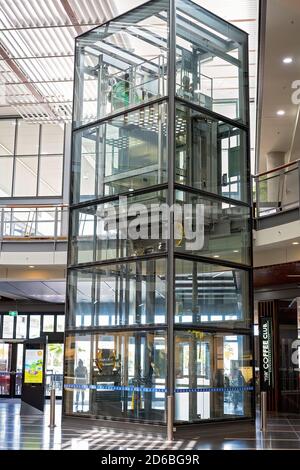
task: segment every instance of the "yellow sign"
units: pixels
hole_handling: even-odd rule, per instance
[[[25,374],[24,383],[43,383],[43,350],[37,349],[27,349],[25,355]]]

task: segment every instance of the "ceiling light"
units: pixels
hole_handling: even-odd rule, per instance
[[[299,245],[299,242],[293,242],[292,245]]]
[[[35,268],[35,266],[33,265],[29,265],[30,270],[31,269]]]
[[[282,116],[285,115],[285,111],[283,110],[278,110],[277,113],[278,116]]]
[[[215,258],[219,258],[221,256],[217,255],[212,256]]]
[[[236,253],[239,253],[239,250],[235,250],[232,252]]]
[[[293,62],[293,58],[291,57],[286,57],[283,59],[283,63],[285,64],[289,64]]]

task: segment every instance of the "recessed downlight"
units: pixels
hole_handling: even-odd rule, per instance
[[[292,245],[299,245],[299,242],[293,242]]]
[[[285,111],[283,110],[278,110],[277,113],[278,116],[282,116],[285,115]]]
[[[35,268],[35,266],[33,265],[29,265],[30,270],[31,269]]]
[[[291,57],[286,57],[283,59],[283,63],[286,64],[291,64],[293,62],[293,58]]]
[[[216,258],[220,258],[220,255],[215,255],[212,257]]]

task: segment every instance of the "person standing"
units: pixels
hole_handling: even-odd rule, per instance
[[[82,386],[87,385],[88,372],[86,367],[85,367],[82,359],[78,359],[78,364],[75,370],[75,383]],[[81,407],[83,412],[85,393],[85,391],[84,387],[82,388],[78,388],[76,392],[76,401],[75,403],[77,412],[78,410],[80,396],[81,394]]]

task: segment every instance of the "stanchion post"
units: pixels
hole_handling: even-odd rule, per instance
[[[261,423],[260,429],[265,432],[267,429],[267,393],[266,391],[262,391],[261,394]]]
[[[55,406],[56,394],[55,387],[52,386],[50,393],[50,422],[49,426],[51,430],[52,429],[56,426],[55,423]]]
[[[174,431],[173,426],[174,418],[173,414],[174,412],[174,408],[173,403],[174,397],[175,396],[171,395],[167,397],[167,440],[169,441],[173,441],[174,439]]]

